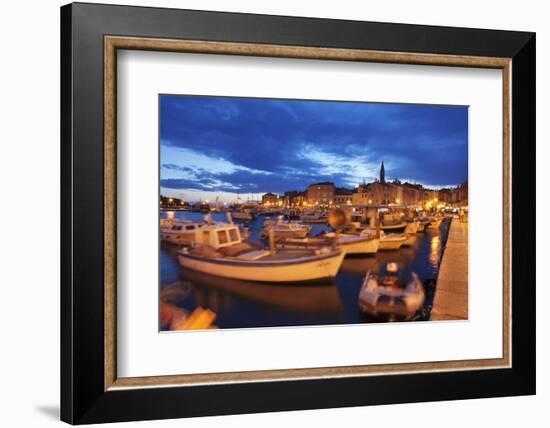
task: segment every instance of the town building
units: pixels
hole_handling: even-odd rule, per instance
[[[373,205],[399,205],[411,207],[430,208],[441,205],[460,206],[467,206],[468,202],[468,187],[467,182],[453,189],[444,189],[436,190],[425,188],[421,185],[407,182],[403,183],[397,179],[390,182],[386,181],[384,162],[382,162],[380,170],[379,179],[369,183],[362,182],[352,194],[352,205],[358,206]]]
[[[463,184],[454,188],[450,188],[440,189],[438,193],[438,199],[443,203],[448,206],[457,207],[463,207],[468,205],[468,183],[464,182]]]
[[[347,206],[352,204],[353,196],[353,191],[345,188],[336,188],[335,191],[333,198],[333,206],[338,207]]]
[[[295,191],[288,191],[284,193],[283,200],[283,205],[287,208],[295,208],[303,206],[306,197],[306,193],[294,190]]]
[[[326,207],[332,206],[334,200],[334,196],[336,188],[334,182],[320,182],[308,186],[306,193],[306,200],[307,204],[311,206]]]
[[[275,206],[282,205],[282,200],[279,196],[278,194],[272,193],[270,192],[263,195],[262,196],[262,205],[267,206]]]

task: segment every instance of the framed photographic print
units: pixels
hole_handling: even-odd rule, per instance
[[[531,33],[88,4],[74,4],[61,7],[62,243],[61,356],[62,420],[73,424],[535,394],[535,35]]]

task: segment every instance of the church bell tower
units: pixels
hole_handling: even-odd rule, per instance
[[[380,181],[381,183],[385,183],[385,172],[384,163],[382,162],[380,170]]]

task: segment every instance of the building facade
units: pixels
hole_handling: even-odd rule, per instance
[[[336,188],[335,191],[333,198],[333,206],[338,207],[348,206],[352,204],[353,198],[353,191],[348,189],[342,188]]]
[[[262,205],[267,206],[278,206],[280,201],[282,206],[282,201],[278,194],[272,193],[270,192],[263,195],[262,196]]]
[[[469,183],[465,182],[455,188],[440,189],[438,193],[438,199],[443,203],[448,206],[457,207],[464,207],[468,205],[468,184]]]
[[[306,193],[306,201],[309,206],[328,207],[333,205],[334,201],[334,196],[336,188],[334,183],[330,182],[322,182],[320,183],[316,183],[308,186]]]
[[[468,202],[468,186],[467,182],[455,188],[435,190],[425,188],[421,185],[395,180],[391,182],[386,181],[384,163],[381,164],[379,179],[370,183],[361,183],[352,195],[352,205],[358,206],[377,205],[397,205],[411,207],[426,208],[430,208],[442,205],[457,206],[467,206]]]
[[[305,192],[295,191],[288,191],[284,193],[283,200],[284,200],[283,205],[287,208],[297,208],[303,206],[305,201]]]

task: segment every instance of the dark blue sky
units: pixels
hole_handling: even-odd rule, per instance
[[[368,182],[378,176],[380,164],[384,160],[387,180],[397,178],[433,187],[454,186],[467,180],[468,160],[468,109],[463,106],[445,106],[363,103],[161,95],[160,100],[161,193],[191,200],[214,199],[217,194],[225,201],[234,200],[236,194],[246,195],[304,189],[311,183],[329,180],[340,186],[352,188],[364,179]]]

